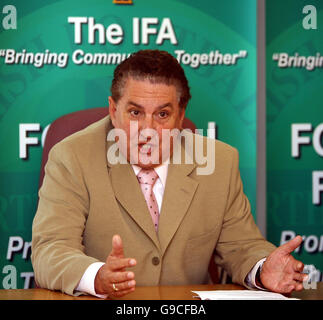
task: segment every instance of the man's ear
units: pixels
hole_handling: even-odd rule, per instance
[[[182,129],[182,125],[185,117],[185,110],[186,112],[185,108],[180,107],[179,122],[179,128]]]
[[[113,126],[115,121],[116,115],[115,117],[116,109],[116,104],[112,97],[113,96],[109,96],[108,98],[109,106],[109,112],[112,122]]]

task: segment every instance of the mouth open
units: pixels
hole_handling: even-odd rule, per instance
[[[138,149],[141,154],[143,154],[150,155],[154,147],[155,146],[149,143],[138,143]]]

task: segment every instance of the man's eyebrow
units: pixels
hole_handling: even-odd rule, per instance
[[[173,108],[173,106],[171,102],[167,102],[167,103],[161,105],[156,108],[159,109],[164,109],[162,108],[168,107]]]
[[[161,105],[156,108],[157,109],[161,109],[167,107],[173,108],[173,106],[171,102],[167,102],[167,103]],[[139,108],[144,109],[144,107],[139,104],[132,101],[128,101],[127,105],[132,105]]]
[[[127,105],[132,105],[142,109],[144,109],[144,107],[132,101],[128,101]]]

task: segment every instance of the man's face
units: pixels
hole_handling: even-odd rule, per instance
[[[122,96],[117,103],[109,96],[109,103],[110,115],[115,128],[124,130],[127,137],[127,161],[136,164],[145,169],[152,168],[162,163],[169,148],[172,155],[172,141],[170,148],[166,140],[162,142],[162,130],[167,129],[171,130],[175,128],[180,129],[184,118],[185,110],[179,107],[178,101],[179,95],[174,85],[158,84],[151,83],[147,80],[135,80],[129,77],[124,88]]]

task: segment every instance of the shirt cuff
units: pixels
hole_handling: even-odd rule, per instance
[[[248,274],[245,279],[246,285],[252,289],[257,289],[261,290],[266,291],[266,289],[257,285],[256,282],[256,276],[259,268],[261,268],[263,264],[266,260],[266,258],[262,258],[264,259],[259,260],[255,266],[253,268]]]
[[[85,293],[104,299],[108,297],[108,295],[106,294],[96,294],[94,284],[96,275],[99,270],[104,264],[103,262],[96,262],[89,265],[89,266],[84,273],[78,285],[75,290],[81,292]]]

